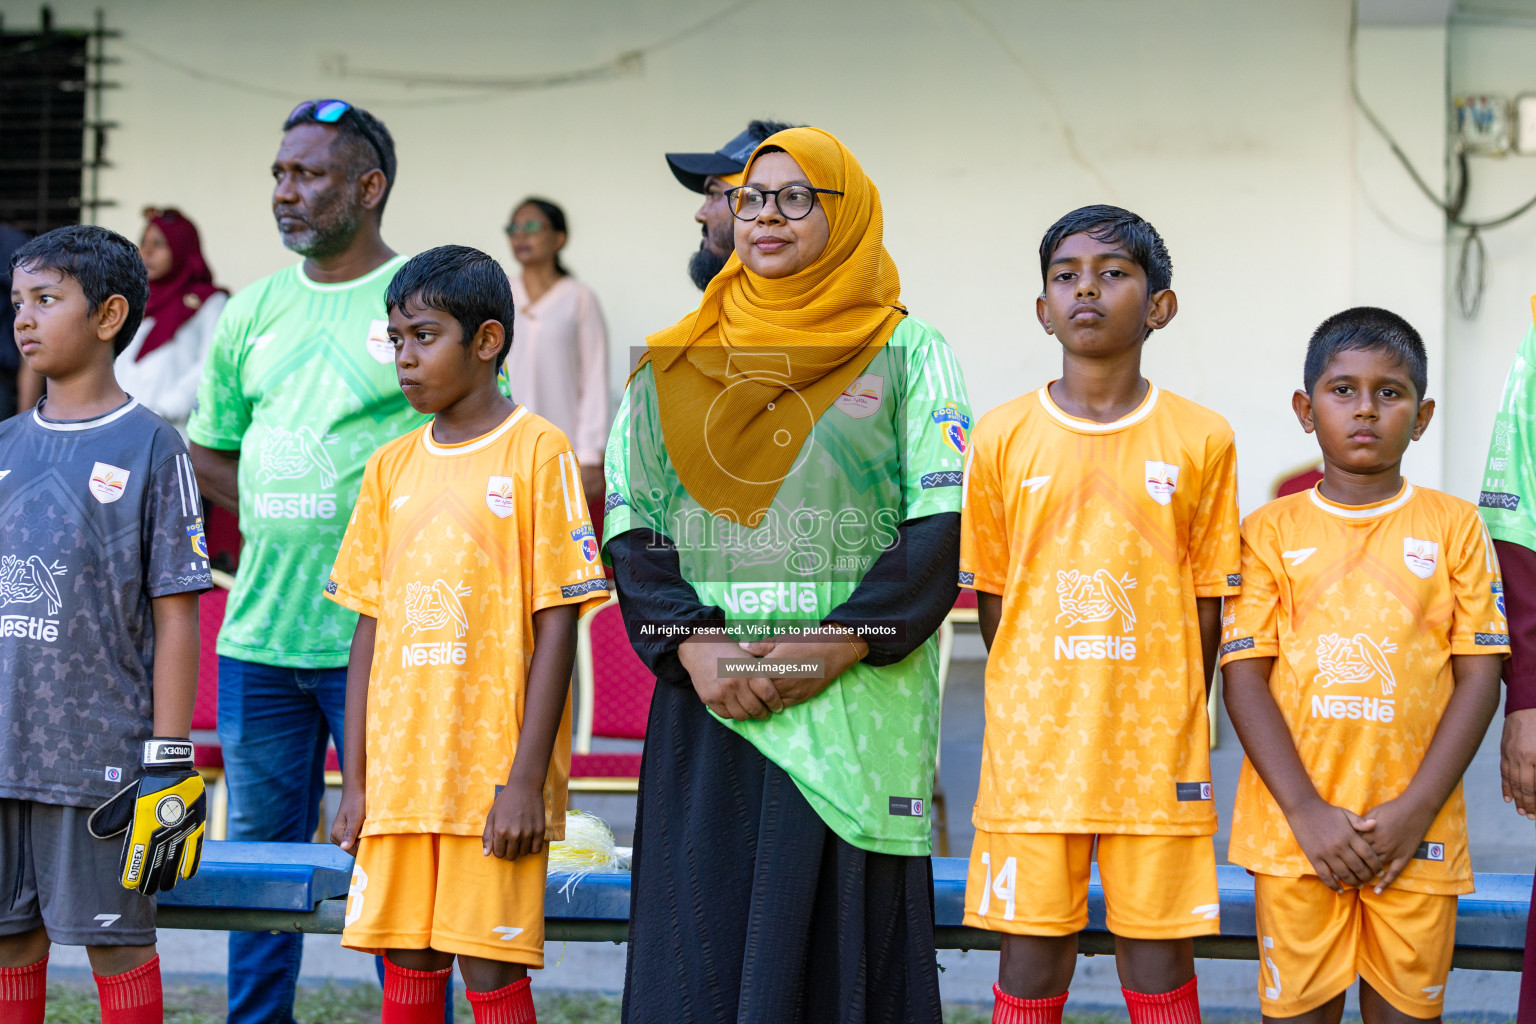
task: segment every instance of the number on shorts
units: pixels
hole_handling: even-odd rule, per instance
[[[354,868],[349,889],[344,925],[349,927],[356,922],[362,915],[364,903],[364,898],[363,894],[368,885],[368,877],[359,864],[354,864]]]
[[[1282,990],[1279,970],[1267,952],[1275,947],[1273,937],[1265,936],[1261,938],[1262,946],[1262,955],[1263,963],[1268,970],[1269,978],[1274,985],[1265,985],[1264,989],[1266,998],[1274,1000],[1279,998]]]
[[[995,880],[993,879],[990,852],[983,852],[980,857],[986,872],[986,877],[977,914],[982,917],[987,916],[992,896],[1004,901],[1003,920],[1010,921],[1014,920],[1017,865],[1015,857],[1007,857]]]

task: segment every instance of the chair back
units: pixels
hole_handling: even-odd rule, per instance
[[[581,620],[578,631],[577,681],[579,702],[575,752],[588,753],[592,736],[629,739],[644,739],[655,678],[636,655],[630,643],[618,601],[611,599],[596,611]]]
[[[216,648],[217,638],[226,613],[228,590],[216,586],[199,597],[199,656],[198,683],[191,728],[195,730],[212,730],[217,728],[218,696],[218,656]]]

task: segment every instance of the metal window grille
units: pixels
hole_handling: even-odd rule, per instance
[[[105,28],[105,16],[99,10],[92,28],[66,28],[55,26],[50,8],[42,7],[37,30],[17,30],[0,23],[0,220],[37,234],[66,224],[94,221],[97,209],[116,204],[99,196],[99,170],[106,166],[107,137],[114,124],[102,120],[102,91],[117,85],[104,79],[103,69],[115,60],[104,55],[104,41],[118,34]]]

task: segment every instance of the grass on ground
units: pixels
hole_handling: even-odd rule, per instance
[[[342,985],[327,983],[318,987],[300,986],[294,1016],[301,1024],[377,1024],[382,993],[375,985]],[[534,991],[539,1024],[618,1024],[620,1011],[619,998],[585,993],[543,992]],[[219,1024],[224,1020],[225,998],[223,989],[204,987],[168,987],[165,993],[165,1024]],[[96,993],[88,987],[50,986],[46,1024],[97,1024],[100,1019]],[[990,1008],[952,1005],[945,1010],[945,1024],[989,1024]],[[1110,1015],[1067,1014],[1064,1024],[1108,1024],[1123,1019]],[[460,987],[456,1007],[455,1024],[471,1024],[473,1017]]]

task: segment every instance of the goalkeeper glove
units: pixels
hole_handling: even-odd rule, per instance
[[[199,867],[206,822],[206,798],[203,781],[193,766],[193,744],[185,739],[155,738],[144,743],[143,775],[94,811],[87,822],[92,836],[104,840],[124,833],[120,879],[122,887],[148,895],[173,887],[179,880],[192,877]]]

